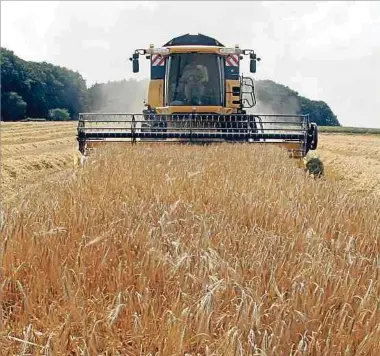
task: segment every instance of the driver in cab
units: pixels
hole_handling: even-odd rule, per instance
[[[180,87],[184,88],[184,92],[185,96],[187,102],[192,104],[199,105],[201,104],[201,99],[204,94],[206,85],[208,81],[207,69],[201,65],[197,65],[194,63],[189,63],[185,68],[182,76],[179,81]]]

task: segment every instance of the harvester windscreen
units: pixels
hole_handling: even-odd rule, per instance
[[[219,106],[223,105],[222,76],[221,78],[222,68],[222,64],[220,58],[216,54],[200,53],[193,53],[189,54],[173,54],[170,58],[169,62],[166,89],[167,96],[166,97],[167,105],[174,106],[201,106],[212,105]]]

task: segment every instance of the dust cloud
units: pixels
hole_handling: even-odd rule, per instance
[[[301,109],[298,97],[282,93],[280,96],[272,95],[269,99],[260,89],[260,82],[256,84],[257,89],[256,98],[256,105],[252,108],[248,109],[247,112],[258,115],[262,121],[262,130],[268,133],[280,133],[284,134],[288,133],[290,134],[295,133],[300,129],[303,122],[303,119],[298,116]],[[261,100],[260,93],[261,92],[263,98],[268,100]],[[281,117],[281,115],[290,115],[286,117]],[[293,130],[295,131],[288,131]]]

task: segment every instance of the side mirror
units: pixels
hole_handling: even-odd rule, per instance
[[[135,58],[132,63],[133,63],[133,73],[138,73],[139,71],[139,63],[138,59],[136,60]]]
[[[250,72],[252,73],[256,73],[256,59],[251,59],[250,62]]]
[[[133,69],[133,73],[138,73],[139,71],[139,56],[136,52],[135,55],[134,53],[132,57]]]

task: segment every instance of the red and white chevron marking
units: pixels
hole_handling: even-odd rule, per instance
[[[239,56],[234,54],[234,55],[227,56],[226,59],[226,66],[238,66],[239,64]]]
[[[159,55],[152,55],[152,66],[164,66],[165,64],[165,58],[163,56]]]

